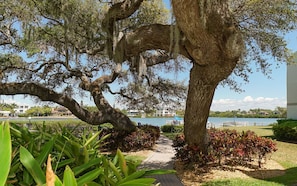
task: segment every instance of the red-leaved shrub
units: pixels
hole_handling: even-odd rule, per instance
[[[136,151],[146,149],[151,149],[154,145],[156,140],[159,138],[160,134],[160,128],[155,126],[147,125],[143,125],[139,127],[138,127],[136,131],[131,133],[128,133],[122,130],[108,129],[103,129],[102,134],[101,132],[100,136],[103,136],[107,134],[111,134],[111,136],[105,140],[106,144],[100,148],[102,149],[100,150],[107,151],[114,151],[118,149],[118,147],[121,151],[125,152],[132,151]]]
[[[173,145],[176,151],[176,158],[180,160],[186,164],[194,164],[199,166],[203,166],[207,164],[216,163],[220,165],[224,164],[239,165],[247,165],[247,163],[258,159],[259,166],[260,168],[263,159],[265,159],[267,154],[271,153],[277,150],[276,145],[271,139],[266,138],[257,136],[254,132],[250,131],[239,133],[234,130],[225,130],[209,129],[208,132],[209,138],[209,142],[207,148],[207,153],[203,153],[200,147],[196,146],[190,146],[185,143],[185,139],[183,134],[176,136],[175,140],[173,141]]]

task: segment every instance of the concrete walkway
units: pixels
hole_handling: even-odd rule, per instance
[[[172,146],[172,141],[166,137],[162,135],[161,135],[159,139],[156,142],[156,146],[153,153],[151,153],[149,157],[146,158],[138,168],[141,169],[173,169],[174,156],[175,152]],[[163,175],[158,175],[152,176],[157,179],[157,183],[159,183],[163,186],[183,186],[182,182],[181,182],[175,174],[167,174]]]

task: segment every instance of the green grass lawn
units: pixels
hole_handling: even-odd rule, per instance
[[[249,179],[238,179],[240,178],[232,179],[215,180],[202,184],[205,186],[239,186],[237,185],[244,186],[282,186],[297,185],[297,144],[288,143],[276,141],[278,150],[271,155],[271,159],[276,161],[286,169],[286,173],[282,176],[267,179],[263,180],[253,178]],[[249,126],[245,127],[224,127],[224,129],[234,129],[238,131],[245,131],[249,130],[254,131],[257,135],[265,137],[269,137],[273,139],[273,135],[272,126]],[[176,134],[164,134],[172,139],[173,139]]]

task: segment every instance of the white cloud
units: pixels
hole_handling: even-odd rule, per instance
[[[218,111],[237,110],[239,109],[244,110],[248,110],[258,108],[266,109],[270,109],[272,110],[279,106],[282,107],[286,107],[286,98],[278,98],[260,97],[254,98],[251,96],[247,96],[242,99],[225,99],[213,100],[213,102],[211,108],[212,111]]]
[[[250,96],[246,96],[243,100],[243,102],[253,102],[255,100]]]

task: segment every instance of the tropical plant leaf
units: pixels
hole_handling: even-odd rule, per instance
[[[177,172],[174,170],[161,169],[157,169],[155,170],[148,170],[146,171],[144,176],[161,175],[162,174],[174,174]]]
[[[99,131],[97,132],[93,135],[92,136],[92,137],[87,140],[84,145],[84,147],[86,147],[95,140],[97,140],[98,135],[102,132]]]
[[[118,169],[115,165],[115,164],[112,163],[114,162],[109,161],[109,166],[113,172],[113,173],[116,177],[118,181],[121,181],[122,179],[121,175]]]
[[[0,185],[5,185],[10,169],[11,159],[11,153],[12,149],[11,145],[10,130],[9,123],[7,122],[5,123],[3,122],[0,127],[0,166],[1,164],[0,173]]]
[[[140,178],[147,172],[145,170],[142,170],[135,172],[132,174],[126,177],[119,182],[117,183],[119,184],[127,182],[138,178]]]
[[[53,148],[55,140],[55,138],[53,138],[44,145],[42,150],[39,155],[36,159],[36,161],[40,164],[38,165],[42,166],[46,160]]]
[[[54,186],[55,184],[55,180],[56,176],[52,169],[51,160],[51,156],[49,153],[48,157],[46,171],[46,185],[49,186]]]
[[[57,168],[65,167],[65,166],[70,164],[74,162],[75,162],[75,158],[69,158],[71,159],[62,160],[64,161],[59,161],[58,164]]]
[[[102,159],[100,158],[95,158],[97,159],[93,159],[89,161],[89,162],[82,165],[74,168],[72,169],[74,173],[75,176],[81,173],[86,170],[95,165],[99,165],[102,161]]]
[[[87,186],[101,186],[103,185],[93,182],[89,182],[84,184]]]
[[[66,168],[64,172],[63,181],[64,186],[77,186],[76,178],[75,177],[73,172],[68,165],[67,167],[66,165]]]
[[[99,175],[103,173],[103,169],[102,168],[99,168],[92,170],[81,176],[77,179],[77,185],[80,186],[84,186],[82,185],[88,182],[90,182],[97,178]]]
[[[128,169],[126,161],[124,157],[124,156],[120,150],[121,149],[117,149],[117,154],[119,162],[119,166],[125,177],[129,176],[128,175]]]
[[[122,183],[116,184],[116,186],[151,186],[155,181],[155,179],[153,178],[139,178],[141,179],[136,179],[132,180]]]
[[[35,184],[41,185],[45,183],[46,182],[46,178],[39,164],[34,158],[30,152],[25,148],[21,146],[20,149],[20,160],[21,162],[31,175],[35,181],[37,183]]]

